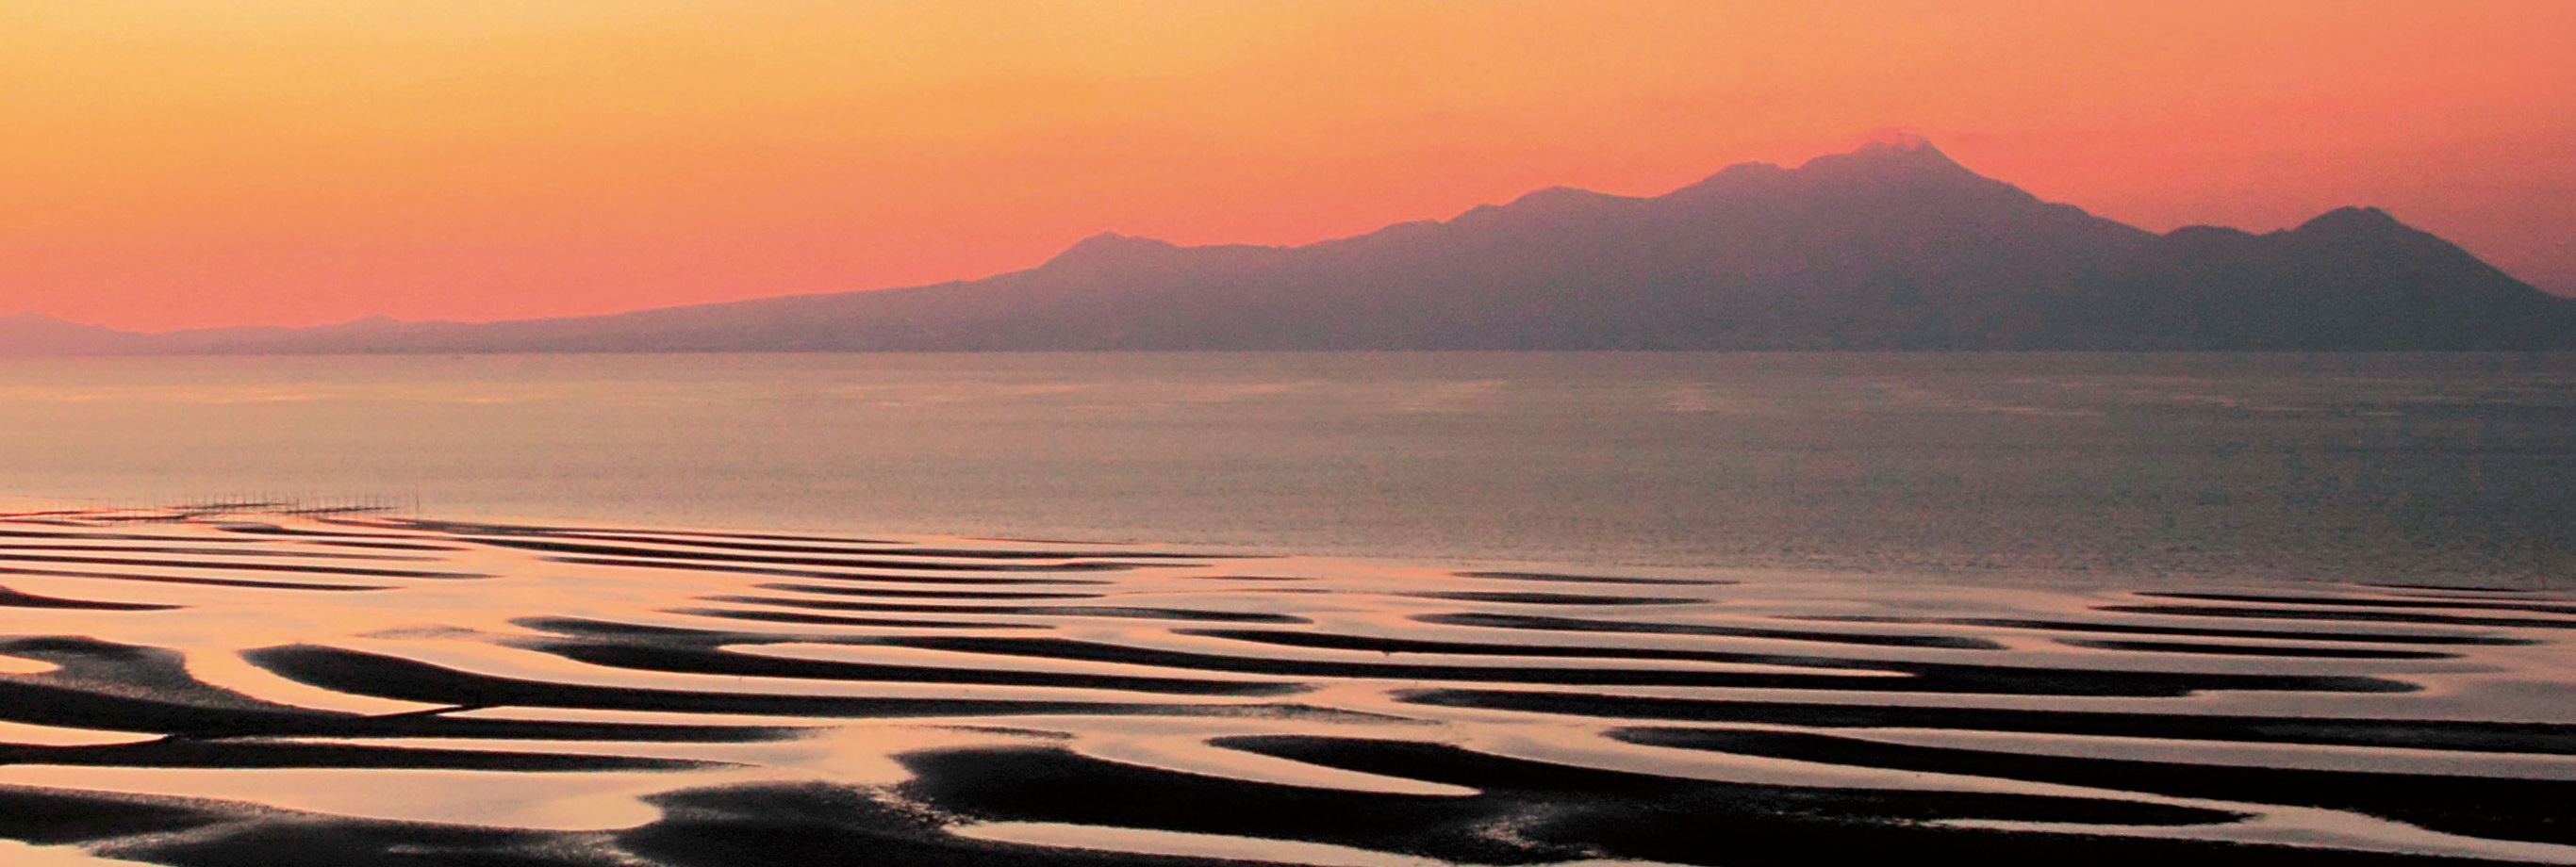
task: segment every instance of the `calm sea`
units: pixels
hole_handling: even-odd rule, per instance
[[[2519,356],[1415,354],[1017,354],[179,358],[0,361],[0,500],[87,506],[155,505],[238,497],[291,497],[310,504],[384,500],[432,515],[562,519],[653,525],[1141,541],[1346,555],[1979,575],[2019,573],[2531,583],[2576,577],[2576,358]]]

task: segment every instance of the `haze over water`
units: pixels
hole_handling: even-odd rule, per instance
[[[1136,541],[1321,554],[1993,576],[2029,573],[2534,585],[2575,566],[2576,359],[2542,356],[1327,354],[1246,353],[428,357],[15,360],[0,368],[0,494],[33,502],[118,507],[244,497],[416,501],[426,514],[692,526]]]

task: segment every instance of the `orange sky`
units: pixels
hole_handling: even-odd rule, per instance
[[[2377,204],[2547,288],[2576,293],[2576,2],[2196,2],[1721,2],[1310,0],[875,3],[862,0],[86,0],[0,4],[0,315],[25,308],[128,329],[334,322],[371,315],[474,320],[581,313],[973,277],[1031,266],[1077,239],[1106,229],[1184,242],[1302,243],[1455,212],[1557,183],[1627,194],[1658,194],[1744,160],[1795,163],[1895,127],[1925,135],[1970,168],[2153,230],[2195,222],[2276,229],[2341,204]]]

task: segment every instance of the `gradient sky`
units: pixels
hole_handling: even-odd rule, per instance
[[[1078,239],[1107,229],[1185,242],[1303,243],[1456,212],[1557,184],[1656,195],[1741,161],[1799,162],[1897,128],[1926,136],[1969,168],[2149,229],[2205,222],[2269,231],[2343,204],[2376,204],[2548,289],[2576,292],[2576,1],[2278,2],[1721,2],[1314,0],[873,3],[862,0],[33,0],[0,3],[0,315],[24,309],[128,329],[333,322],[373,315],[474,320],[559,315],[976,277],[1031,266]]]

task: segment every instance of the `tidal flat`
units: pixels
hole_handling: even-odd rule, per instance
[[[1225,553],[1151,545],[503,523],[349,511],[288,514],[238,504],[189,510],[48,510],[0,516],[0,832],[58,863],[341,865],[1192,864],[1790,864],[1906,857],[2191,859],[2216,864],[2576,863],[2563,805],[2576,797],[2576,593],[2534,589],[2171,581],[2143,587],[1987,583],[1678,567],[1611,569]]]

